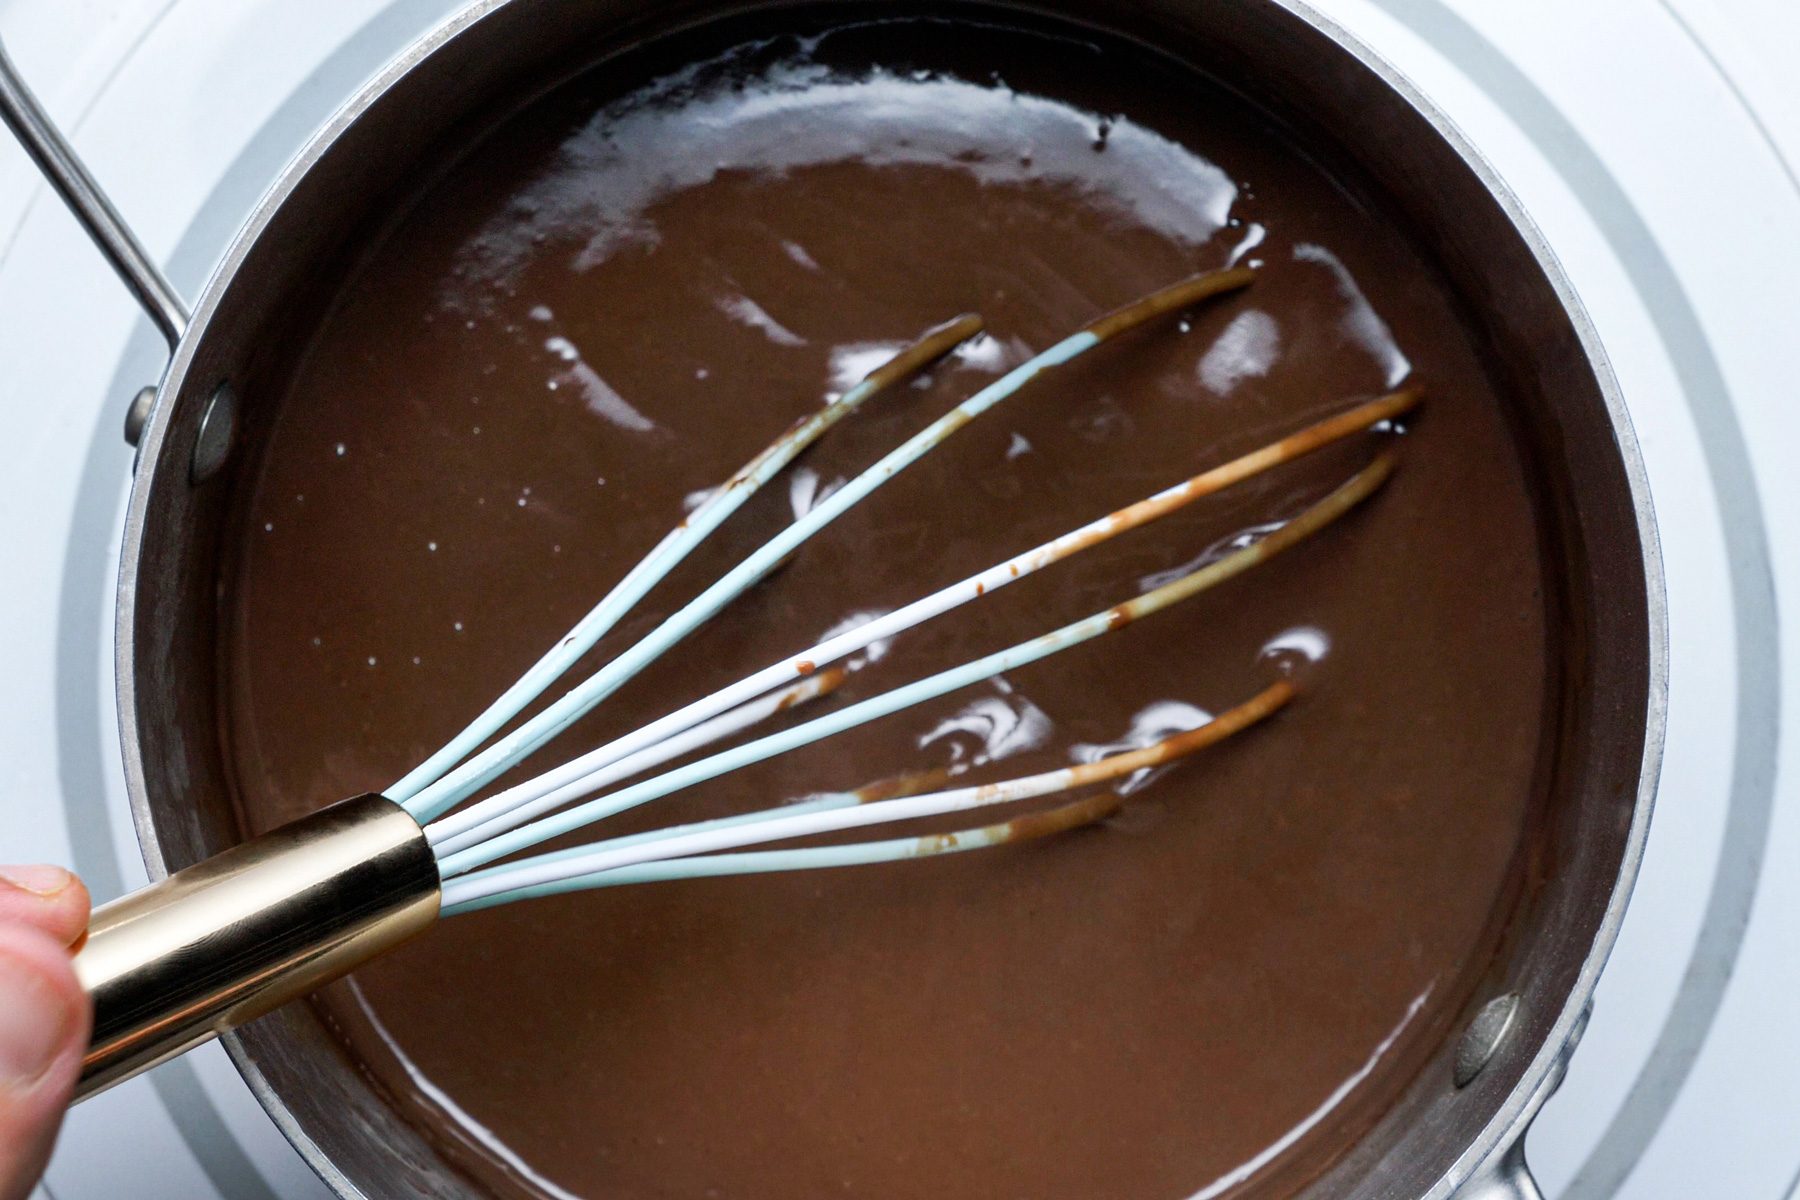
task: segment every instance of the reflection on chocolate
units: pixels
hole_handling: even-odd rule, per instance
[[[933,323],[976,309],[989,331],[929,374],[850,418],[704,547],[589,657],[590,671],[856,470],[998,373],[1101,312],[1195,270],[1242,262],[1260,268],[1252,288],[1118,341],[988,414],[896,479],[533,761],[557,762],[774,658],[1406,379],[1429,391],[1397,477],[1365,510],[1251,576],[1044,663],[624,815],[607,833],[681,822],[936,767],[983,779],[1094,758],[1193,726],[1287,672],[1303,694],[1265,727],[1124,785],[1126,806],[1104,826],[1014,848],[854,870],[627,888],[511,906],[453,920],[318,1001],[373,1080],[486,1190],[502,1196],[1176,1198],[1289,1194],[1333,1159],[1415,1077],[1494,949],[1528,836],[1548,688],[1545,607],[1531,507],[1497,397],[1439,280],[1369,196],[1236,99],[1145,50],[1099,38],[913,20],[758,40],[703,31],[620,58],[506,123],[444,174],[348,275],[292,382],[251,495],[228,591],[227,708],[244,822],[254,830],[398,778],[516,676],[705,493],[784,427]],[[1316,499],[1367,457],[1351,442],[1208,502],[872,650],[824,711],[1043,630],[1160,583]]]

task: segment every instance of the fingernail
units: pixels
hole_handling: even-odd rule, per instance
[[[67,998],[45,980],[40,972],[27,964],[0,957],[0,1087],[27,1088],[45,1073],[62,1049],[74,1016]]]
[[[55,896],[67,888],[73,880],[71,873],[61,867],[48,865],[0,866],[0,881],[19,889],[45,897]]]

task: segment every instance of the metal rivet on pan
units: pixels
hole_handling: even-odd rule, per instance
[[[1516,994],[1507,994],[1491,1000],[1478,1011],[1458,1044],[1454,1060],[1453,1077],[1456,1088],[1465,1087],[1480,1074],[1503,1042],[1512,1025],[1520,1007],[1520,997]]]
[[[155,386],[145,386],[135,395],[126,413],[124,427],[124,436],[128,445],[134,447],[138,445],[155,401],[157,390]]]
[[[201,418],[191,461],[190,480],[198,485],[216,474],[228,459],[235,435],[237,402],[230,384],[220,385],[209,401]]]

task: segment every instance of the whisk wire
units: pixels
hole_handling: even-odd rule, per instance
[[[1048,836],[1102,820],[1122,806],[1122,795],[1107,793],[973,829],[852,844],[744,853],[683,857],[612,868],[497,892],[474,900],[458,901],[447,912],[473,911],[497,904],[588,889],[670,880],[851,866],[953,853]],[[1278,681],[1258,695],[1199,726],[1137,750],[1111,755],[1071,771],[1047,773],[1041,779],[1065,778],[1063,784],[1040,794],[1106,783],[1155,766],[1172,763],[1231,736],[1274,714],[1294,696],[1294,687],[1286,681]],[[624,837],[537,856],[530,861],[541,863],[564,861],[603,849],[618,849],[682,835],[873,802],[866,788],[780,807]],[[1017,792],[1029,781],[1013,780],[994,786]],[[904,790],[880,796],[881,800],[918,793]],[[475,872],[463,879],[476,880],[489,872]]]
[[[1354,407],[1153,495],[779,661],[587,753],[432,823],[427,833],[441,854],[452,854],[586,795],[638,774],[673,756],[659,751],[667,739],[806,670],[831,663],[999,589],[1055,563],[1289,461],[1410,411],[1421,400],[1418,392],[1406,389]]]
[[[992,382],[895,449],[781,531],[645,637],[544,710],[403,802],[410,813],[425,822],[449,810],[573,723],[757,581],[811,537],[973,419],[1013,395],[1044,371],[1067,363],[1110,338],[1165,313],[1248,285],[1255,275],[1247,268],[1236,268],[1193,276],[1103,317]]]
[[[658,798],[1050,656],[1103,635],[1202,592],[1272,558],[1332,523],[1373,493],[1390,477],[1398,458],[1390,448],[1326,496],[1257,541],[1162,586],[1053,631],[778,732],[726,750],[448,854],[440,853],[440,873],[447,882],[477,867]],[[819,823],[808,834],[869,822],[850,820],[846,810],[812,813],[800,819]],[[738,831],[693,836],[699,839],[728,836]],[[727,849],[728,841],[707,848]]]
[[[876,395],[917,372],[981,331],[983,322],[977,315],[965,314],[933,328],[872,371],[840,397],[796,423],[720,486],[647,554],[568,633],[466,727],[383,794],[405,805],[493,736],[584,655],[658,583],[765,484],[824,433]]]
[[[1009,804],[1109,781],[1192,754],[1274,714],[1294,696],[1293,686],[1284,679],[1203,725],[1136,750],[1020,778],[833,809],[797,813],[790,809],[757,814],[762,819],[725,826],[716,821],[674,830],[652,840],[623,839],[535,857],[448,881],[443,892],[446,910],[455,910],[483,899],[546,888],[564,891],[584,886],[606,886],[608,873],[637,865],[678,860],[705,871],[706,858],[691,857],[732,848]],[[1008,825],[1028,836],[1070,827],[1062,820],[1032,821],[1032,814],[1013,823],[849,847],[819,847],[786,852],[786,867],[752,863],[765,869],[795,869],[794,865],[834,866],[973,849],[1009,840]],[[1085,806],[1080,812],[1099,812],[1098,806]]]
[[[941,835],[889,839],[836,846],[718,854],[663,860],[609,869],[544,884],[520,887],[446,905],[442,914],[450,916],[513,902],[579,891],[646,883],[859,866],[977,849],[1048,836],[1102,820],[1122,806],[1122,797],[1108,793],[1011,820]]]

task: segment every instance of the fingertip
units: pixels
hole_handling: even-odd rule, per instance
[[[38,929],[66,947],[75,943],[86,930],[91,910],[91,897],[81,879],[63,868],[44,865],[0,866],[0,924],[24,924]]]

